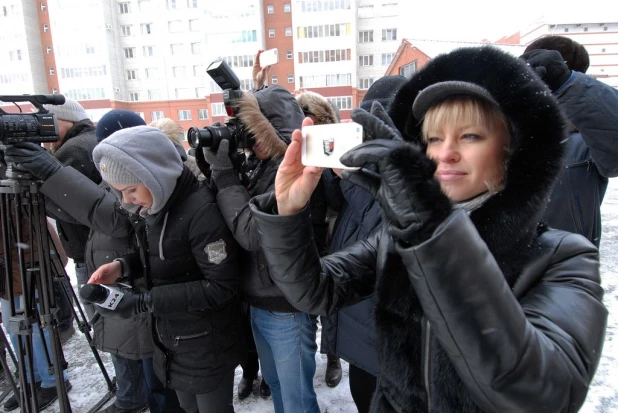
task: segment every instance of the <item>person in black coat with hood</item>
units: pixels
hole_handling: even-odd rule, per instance
[[[278,172],[275,193],[253,198],[251,205],[271,275],[286,297],[299,309],[318,314],[331,314],[376,292],[375,318],[380,372],[371,412],[575,412],[582,406],[601,355],[607,317],[600,280],[598,250],[582,236],[548,228],[539,222],[562,162],[565,120],[546,86],[524,62],[491,46],[464,48],[436,57],[399,90],[388,115],[375,102],[371,114],[357,109],[352,116],[373,138],[342,156],[344,165],[363,168],[343,175],[371,191],[383,209],[384,221],[381,230],[341,251],[320,259],[313,243],[305,205],[312,189],[320,179],[321,168],[303,167],[300,161],[301,131],[294,132],[293,139]]]

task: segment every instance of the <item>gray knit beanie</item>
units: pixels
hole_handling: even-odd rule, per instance
[[[183,170],[183,163],[178,152],[172,143],[163,132],[156,128],[145,126],[134,127],[122,129],[109,136],[96,146],[93,152],[93,159],[104,180],[111,184],[132,185],[144,184],[152,194],[153,204],[147,212],[149,214],[156,214],[164,207],[176,186],[176,182]],[[114,190],[124,208],[135,213],[140,206],[122,203],[122,194],[118,191]]]
[[[76,123],[85,119],[89,119],[88,115],[85,111],[81,104],[76,101],[69,98],[65,98],[65,103],[62,105],[43,105],[50,113],[54,113],[57,119]]]

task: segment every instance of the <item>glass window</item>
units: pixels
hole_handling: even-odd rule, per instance
[[[121,26],[121,35],[124,37],[130,36],[131,34],[131,26],[129,25],[123,25],[125,26]]]
[[[272,77],[271,84],[274,85],[278,84],[278,79],[277,75],[272,75]]]
[[[124,54],[125,58],[133,58],[134,56],[134,48],[124,48]]]
[[[198,109],[198,119],[200,120],[204,120],[208,119],[208,109]]]
[[[287,82],[290,83],[294,83],[294,74],[288,74],[287,78]]]
[[[285,36],[287,37],[291,37],[292,35],[292,27],[286,27],[285,30]]]
[[[182,31],[182,23],[180,20],[176,20],[174,21],[169,21],[168,24],[168,31],[171,33],[177,33]]]
[[[198,43],[191,43],[191,48],[192,54],[201,54],[201,43],[197,42]]]
[[[417,61],[413,62],[403,66],[399,69],[399,74],[407,78],[410,78],[417,70]]]
[[[290,13],[291,11],[291,3],[284,3],[284,12],[286,13]]]
[[[267,5],[267,14],[274,14],[274,5],[269,5],[271,4]]]
[[[184,77],[185,75],[185,67],[183,66],[172,67],[173,76],[176,77]]]
[[[132,101],[139,101],[140,96],[139,92],[130,92],[129,95],[129,100]]]
[[[193,68],[193,75],[196,77],[204,76],[205,72],[205,68],[204,65],[194,65]]]
[[[120,14],[126,14],[130,13],[130,3],[126,2],[128,3],[118,3],[119,7],[119,10]]]
[[[373,42],[373,31],[359,31],[358,39],[358,43],[369,43]]]
[[[143,53],[144,57],[150,57],[154,56],[154,46],[144,46],[143,49]]]
[[[211,105],[212,111],[212,115],[215,116],[227,116],[227,113],[223,102],[218,102],[216,103],[212,103]]]
[[[289,59],[293,59],[293,51],[291,50],[287,50],[286,54],[286,58]]]
[[[166,3],[167,9],[176,9],[177,7],[177,1],[175,0],[166,0]]]
[[[389,41],[396,40],[397,38],[397,29],[383,29],[382,32],[382,40],[385,41]]]
[[[126,71],[127,75],[127,80],[133,80],[137,79],[137,71],[135,70],[128,70]]]
[[[42,2],[40,6],[41,11],[46,11],[46,3]]]
[[[206,94],[206,90],[205,87],[196,87],[195,90],[195,97],[198,98],[204,98]]]
[[[48,32],[49,31],[49,27],[48,24],[43,24],[43,30],[44,32]]]
[[[189,20],[189,23],[190,31],[199,31],[200,27],[199,20],[197,19],[193,19],[195,20]]]
[[[52,49],[51,46],[46,46],[46,52],[47,54],[51,54],[52,53]]]
[[[372,66],[373,64],[373,55],[360,55],[358,58],[358,66]]]
[[[179,110],[178,113],[178,119],[181,121],[191,120],[191,111],[189,110]]]
[[[158,69],[156,68],[146,68],[145,71],[147,80],[148,79],[156,79],[158,74]]]
[[[141,30],[142,34],[147,35],[151,34],[152,27],[152,23],[145,23],[141,24]]]
[[[197,8],[198,6],[198,0],[187,0],[187,7],[190,8]]]
[[[161,100],[160,90],[148,90],[148,99],[151,100]],[[155,120],[154,117],[153,120]],[[163,117],[162,115],[161,118]]]
[[[269,38],[274,38],[275,36],[275,29],[270,29],[268,30]]]
[[[382,65],[389,65],[393,59],[394,53],[383,53],[382,56]]]
[[[173,55],[180,54],[182,50],[182,44],[171,44],[170,46],[171,54]]]
[[[359,80],[359,84],[358,88],[364,90],[368,89],[373,84],[374,80],[373,78],[360,78]]]
[[[151,115],[152,121],[153,121],[165,118],[164,117],[164,112],[162,111],[154,111],[150,113],[152,114]]]
[[[54,75],[55,73],[55,71],[53,67],[49,67],[49,73],[50,75]]]

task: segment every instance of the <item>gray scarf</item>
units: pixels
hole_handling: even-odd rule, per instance
[[[464,209],[469,214],[480,207],[489,199],[497,193],[488,191],[466,201],[462,201],[454,204],[454,207],[457,208]]]

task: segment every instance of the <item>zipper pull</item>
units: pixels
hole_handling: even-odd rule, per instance
[[[180,337],[178,336],[176,336],[173,343],[174,347],[177,347],[178,346],[180,341]]]

